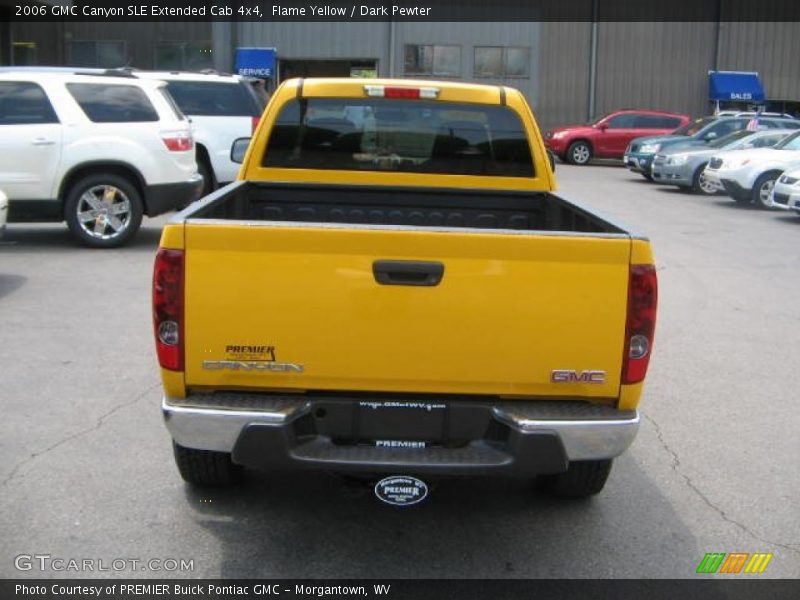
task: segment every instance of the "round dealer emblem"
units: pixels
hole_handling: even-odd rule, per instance
[[[375,494],[380,500],[388,504],[396,506],[407,506],[417,504],[426,498],[428,493],[428,486],[422,481],[414,477],[404,476],[390,476],[379,481],[374,488]]]

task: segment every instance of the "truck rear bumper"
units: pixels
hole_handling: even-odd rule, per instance
[[[563,472],[570,461],[596,460],[617,457],[632,443],[640,420],[637,411],[619,411],[611,407],[573,401],[495,401],[454,399],[440,400],[353,396],[349,398],[336,397],[272,396],[233,393],[199,395],[179,400],[163,398],[162,409],[168,429],[176,443],[186,447],[231,453],[235,463],[258,469],[286,469],[309,467],[335,471],[450,474],[500,474],[524,476]]]

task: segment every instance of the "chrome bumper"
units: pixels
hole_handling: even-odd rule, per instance
[[[450,420],[453,424],[472,421],[473,430],[484,433],[491,421],[508,429],[508,447],[503,449],[509,460],[493,458],[497,463],[488,466],[510,467],[511,463],[522,464],[527,459],[517,455],[534,447],[525,444],[535,438],[556,438],[567,461],[610,459],[618,456],[630,446],[638,430],[640,419],[637,411],[618,411],[611,407],[564,401],[504,401],[491,403],[463,400],[449,404]],[[270,447],[293,457],[295,435],[292,431],[296,424],[314,419],[319,407],[329,406],[320,401],[299,396],[291,397],[236,394],[224,394],[221,400],[213,395],[182,399],[163,398],[162,410],[166,425],[174,441],[183,447],[233,453],[248,430],[260,430],[280,438],[282,445]],[[480,447],[493,444],[479,432],[473,442]],[[369,462],[369,456],[362,454],[362,467]],[[323,434],[316,436],[320,440],[327,440]],[[305,463],[308,467],[311,461],[305,457]],[[399,436],[388,439],[404,439]]]

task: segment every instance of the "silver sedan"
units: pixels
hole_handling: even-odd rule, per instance
[[[717,183],[707,179],[704,174],[704,169],[710,158],[721,151],[766,147],[772,147],[794,130],[774,130],[752,131],[742,130],[730,134],[701,147],[672,146],[655,156],[652,167],[652,177],[655,182],[679,186],[701,194],[712,195],[722,190]]]

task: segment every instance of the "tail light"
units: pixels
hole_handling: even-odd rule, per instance
[[[261,117],[259,116],[253,116],[251,120],[251,134],[254,134],[257,127],[260,121]]]
[[[641,382],[645,377],[652,351],[656,318],[657,300],[657,277],[654,265],[632,265],[630,269],[629,282],[625,345],[625,351],[623,362],[622,383],[631,384]]]
[[[431,87],[422,87],[418,88],[406,87],[394,87],[378,85],[365,85],[364,89],[367,96],[372,97],[402,99],[436,99],[440,92],[439,88]]]
[[[183,324],[184,300],[184,254],[183,250],[159,249],[155,261],[153,281],[153,315],[157,354],[160,367],[178,372],[183,370]]]
[[[169,151],[187,151],[193,149],[193,139],[191,134],[182,132],[178,133],[172,132],[174,133],[166,133],[162,134],[162,139]]]

